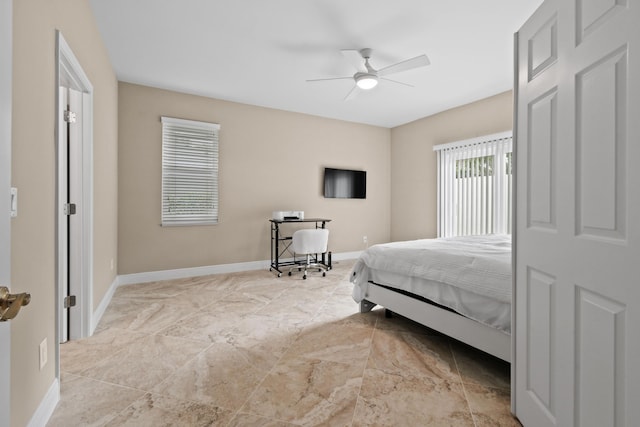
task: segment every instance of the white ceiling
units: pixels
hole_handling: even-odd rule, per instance
[[[511,89],[513,80],[513,35],[543,0],[200,0],[89,0],[118,78],[123,81],[237,102],[387,127],[393,127]],[[373,48],[371,64],[376,69],[425,53],[431,61],[430,66],[395,74],[389,77],[416,86],[410,87],[383,81],[373,90],[361,93],[355,100],[343,101],[354,83],[349,80],[309,83],[307,79],[353,75],[355,71],[339,50]]]

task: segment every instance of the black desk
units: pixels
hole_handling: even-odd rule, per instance
[[[281,262],[280,258],[288,249],[291,243],[292,236],[282,236],[280,232],[280,225],[284,224],[305,223],[315,223],[315,228],[325,228],[325,224],[332,220],[321,218],[307,218],[305,219],[282,220],[270,219],[271,225],[271,260],[270,271],[277,271],[279,278],[282,274],[281,267],[302,264],[304,261],[297,261],[294,259],[289,261]],[[318,255],[320,255],[320,262],[331,269],[331,252],[315,255],[318,262]]]

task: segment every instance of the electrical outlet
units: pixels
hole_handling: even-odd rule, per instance
[[[366,244],[368,243],[368,238],[365,234],[365,236],[363,236],[363,243]]]
[[[47,362],[47,338],[46,338],[40,343],[39,348],[39,356],[40,370],[42,370],[46,364]]]

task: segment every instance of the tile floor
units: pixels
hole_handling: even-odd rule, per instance
[[[352,262],[336,263],[326,278],[313,274],[305,281],[299,275],[278,277],[265,270],[123,286],[117,290],[94,336],[61,345],[61,400],[48,426],[374,426],[520,426],[509,412],[509,365],[400,317],[385,318],[382,308],[360,315],[357,305],[351,298],[348,277]]]

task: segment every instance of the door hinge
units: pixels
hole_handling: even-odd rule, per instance
[[[74,295],[69,295],[71,296],[66,296],[64,299],[64,304],[63,304],[65,309],[67,308],[74,307],[76,304],[76,296]]]
[[[76,213],[76,204],[74,203],[68,203],[64,204],[64,214],[67,215],[75,215]]]
[[[64,113],[64,121],[68,123],[75,123],[76,121],[76,113],[73,112],[69,110],[65,110]]]

